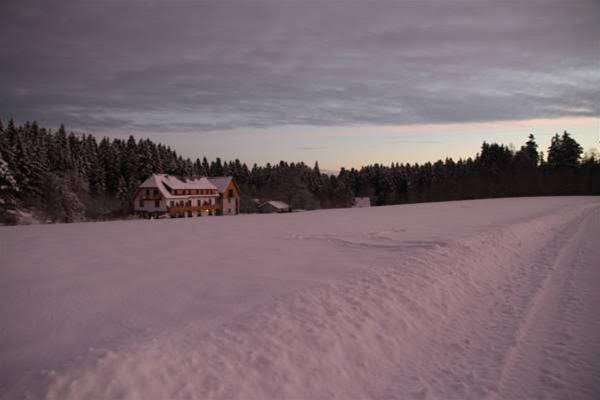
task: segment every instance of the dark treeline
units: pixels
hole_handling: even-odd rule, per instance
[[[11,120],[5,126],[0,120],[0,223],[14,223],[18,220],[16,210],[31,210],[44,220],[64,222],[121,218],[131,214],[132,199],[140,183],[152,173],[165,173],[184,177],[233,175],[242,190],[241,212],[255,212],[253,198],[283,200],[296,209],[312,209],[350,206],[354,197],[370,197],[373,205],[514,196],[600,194],[600,161],[592,155],[582,159],[582,148],[567,132],[553,137],[545,160],[532,135],[517,152],[502,144],[484,143],[477,157],[455,161],[449,158],[432,163],[416,164],[393,163],[389,166],[375,164],[352,170],[342,169],[337,176],[320,173],[318,163],[311,167],[301,162],[249,167],[238,160],[230,161],[184,158],[168,147],[145,139],[137,141],[132,137],[126,140],[104,138],[98,142],[94,136],[69,132],[62,126],[54,132],[29,122],[18,126]]]

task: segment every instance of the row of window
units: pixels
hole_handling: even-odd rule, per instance
[[[156,195],[160,194],[159,193],[158,189],[145,189],[145,194],[148,195],[152,195],[150,194]]]
[[[216,194],[216,190],[212,189],[188,189],[184,190],[174,190],[176,196],[177,195],[203,195]]]
[[[198,204],[192,204],[195,203],[191,200],[181,201],[175,201],[171,200],[169,203],[170,208],[171,207],[182,207],[187,206],[189,207],[197,205],[198,206],[209,206],[213,204],[213,203],[212,199],[206,200],[202,202],[202,200],[198,198],[197,203]]]
[[[171,200],[169,204],[170,207],[182,207],[186,206],[190,207],[195,203],[191,200],[183,201],[173,201]],[[197,199],[197,206],[209,206],[213,204],[213,203],[212,199],[205,200],[203,203],[201,199]],[[154,203],[154,207],[159,209],[160,205],[160,200],[155,200]],[[141,199],[139,201],[139,206],[143,208],[145,205],[145,200]]]

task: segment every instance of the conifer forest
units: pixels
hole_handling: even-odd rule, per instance
[[[545,153],[539,148],[532,134],[518,150],[503,144],[483,142],[479,153],[470,158],[454,160],[450,158],[421,164],[395,163],[384,165],[376,163],[356,169],[341,169],[337,175],[321,173],[317,162],[313,167],[300,162],[281,161],[277,164],[255,165],[249,166],[238,159],[227,161],[216,158],[185,158],[167,146],[147,139],[96,139],[94,135],[69,132],[62,126],[54,131],[30,122],[18,125],[11,121],[0,121],[0,222],[6,224],[17,223],[17,209],[33,213],[43,222],[70,222],[127,218],[132,212],[132,200],[141,182],[153,173],[171,174],[184,179],[202,176],[233,176],[241,188],[241,212],[249,213],[256,212],[256,204],[252,199],[272,199],[287,202],[294,209],[308,210],[351,206],[354,197],[370,197],[372,206],[410,203],[501,197],[565,195],[600,195],[600,160],[594,152],[583,155],[583,149],[567,131],[555,135]]]

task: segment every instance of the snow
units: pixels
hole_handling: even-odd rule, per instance
[[[232,181],[232,177],[230,176],[223,176],[221,177],[213,177],[207,178],[211,181],[209,182],[214,185],[217,189],[219,193],[224,193],[224,192]]]
[[[217,190],[216,186],[210,182],[207,178],[203,177],[185,182],[183,182],[176,177],[164,174],[153,174],[144,181],[140,186],[140,188],[155,188],[159,189],[163,197],[168,198],[173,198],[186,197],[184,196],[177,196],[171,193],[166,189],[165,185],[174,190],[185,189],[208,189]]]
[[[0,227],[0,398],[93,399],[327,399],[461,399],[600,398],[600,321],[598,317],[600,274],[600,199],[596,197],[555,197],[482,200],[293,213],[186,219]]]
[[[268,201],[264,204],[269,204],[273,207],[280,210],[285,210],[289,209],[289,205],[281,201],[271,200],[269,201]]]

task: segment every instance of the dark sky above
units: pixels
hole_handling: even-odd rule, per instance
[[[35,1],[3,0],[0,9],[0,118],[14,116],[17,120],[34,119],[52,126],[62,122],[74,128],[100,131],[108,129],[139,132],[206,132],[236,128],[265,128],[292,125],[313,126],[394,125],[588,116],[598,117],[600,97],[600,0],[490,1],[292,1],[280,0],[246,1],[173,0],[169,1],[85,0]]]

